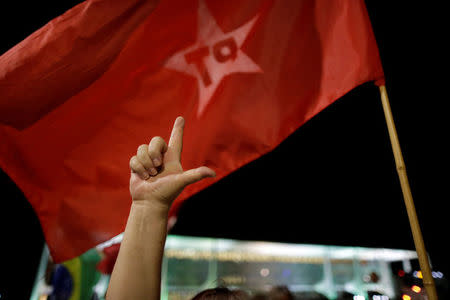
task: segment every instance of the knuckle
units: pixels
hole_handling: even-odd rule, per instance
[[[140,153],[145,153],[148,147],[148,145],[144,144],[143,144],[139,146],[137,150],[138,155]]]
[[[145,168],[150,163],[149,158],[149,154],[147,145],[142,145],[138,148],[137,156],[138,160],[144,165]],[[142,147],[143,146],[145,147]]]
[[[163,138],[159,136],[154,136],[156,137],[153,137],[150,143],[150,148],[156,148],[158,149],[163,148],[166,143],[165,142]]]
[[[131,168],[134,168],[137,164],[137,158],[138,157],[134,156],[130,158],[129,164]]]
[[[158,150],[154,149],[149,149],[148,154],[152,159],[158,157],[159,157],[159,153],[160,153]]]
[[[153,137],[151,142],[158,143],[164,142],[163,138],[159,136],[154,136],[156,137]]]
[[[148,148],[148,152],[151,157],[154,157],[159,156],[159,155],[163,149],[165,144],[165,142],[161,137],[157,136],[153,138]]]

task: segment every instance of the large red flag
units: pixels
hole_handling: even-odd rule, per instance
[[[335,0],[274,1],[270,0],[241,1],[167,0],[155,5],[149,1],[100,0],[84,2],[48,24],[0,57],[0,165],[20,187],[38,215],[52,255],[56,261],[68,259],[121,232],[124,228],[130,205],[128,186],[129,173],[128,162],[138,146],[157,134],[167,139],[172,123],[179,114],[185,117],[186,124],[182,162],[186,169],[206,165],[214,169],[218,177],[189,186],[174,203],[172,213],[176,212],[183,200],[249,162],[270,151],[306,121],[354,87],[368,81],[383,79],[383,73],[376,43],[363,1]]]

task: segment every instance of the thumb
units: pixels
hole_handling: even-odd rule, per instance
[[[215,172],[211,169],[205,166],[204,166],[197,168],[188,170],[178,175],[180,187],[183,188],[190,184],[194,183],[208,177],[214,177],[216,176]]]

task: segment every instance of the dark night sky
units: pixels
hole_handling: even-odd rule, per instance
[[[374,84],[368,83],[355,89],[323,111],[302,127],[271,153],[248,165],[188,200],[180,212],[179,220],[171,233],[177,234],[285,242],[415,249],[400,188],[378,91]],[[423,3],[403,5],[378,1],[366,1],[386,74],[387,87],[413,194],[427,249],[435,269],[449,275],[448,243],[449,215],[446,203],[449,199],[448,191],[448,119],[445,107],[448,101],[447,82],[448,77],[447,56],[448,22],[444,15],[445,9],[435,4],[427,6]],[[0,292],[7,299],[20,299],[28,293],[35,274],[43,242],[41,229],[32,209],[18,189],[5,173],[0,172],[0,222],[2,237],[1,247]],[[50,20],[81,1],[60,1],[57,5],[47,1],[16,1],[7,6],[0,4],[0,55]]]

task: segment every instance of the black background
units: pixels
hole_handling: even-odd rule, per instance
[[[178,221],[172,232],[176,234],[285,242],[415,249],[397,175],[378,91],[374,84],[368,83],[355,89],[323,111],[302,127],[271,153],[246,166],[188,200],[181,210]],[[447,89],[448,71],[447,57],[448,23],[444,7],[421,1],[412,2],[382,1],[366,1],[378,45],[385,72],[388,91],[413,195],[426,246],[434,268],[449,276],[449,254],[448,163],[448,121],[446,105],[449,100]],[[0,299],[26,299],[29,295],[44,241],[39,223],[32,209],[21,192],[4,172],[0,172],[0,218],[1,248],[0,265]],[[81,1],[61,1],[57,3],[43,1],[18,1],[0,4],[0,53],[3,53],[49,21]]]

